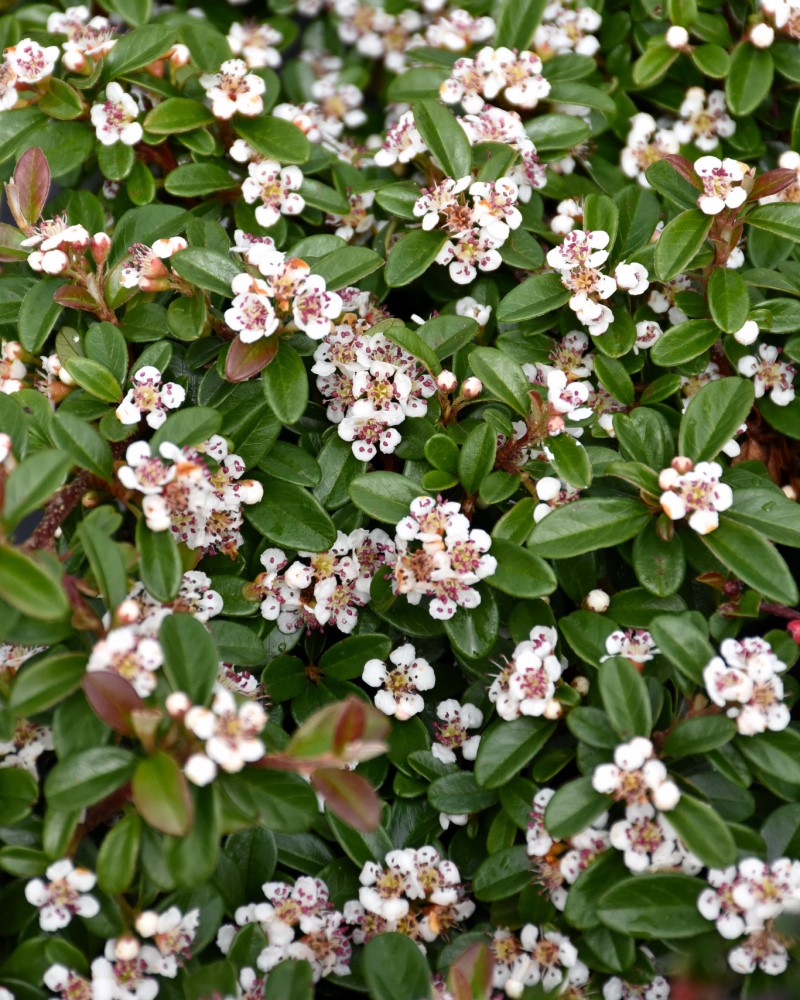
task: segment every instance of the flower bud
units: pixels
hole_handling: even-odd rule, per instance
[[[676,456],[671,463],[671,467],[677,471],[680,475],[684,475],[692,470],[694,465],[693,461],[689,458],[685,456]]]
[[[590,686],[590,682],[588,678],[581,675],[573,679],[570,686],[582,697],[589,693]]]
[[[442,392],[449,393],[453,392],[458,384],[456,376],[451,372],[443,369],[436,379],[437,386]]]
[[[797,501],[798,497],[797,493],[794,487],[790,484],[787,484],[781,487],[782,491],[787,498],[792,501]]]
[[[653,804],[659,811],[669,811],[675,808],[680,798],[680,792],[676,785],[671,781],[665,781],[651,792]]]
[[[140,617],[140,606],[134,599],[126,599],[117,607],[116,614],[117,621],[122,625],[130,625],[138,621]]]
[[[473,376],[466,379],[461,386],[461,393],[468,399],[475,399],[482,391],[483,387],[481,381],[477,378]]]
[[[800,644],[800,619],[796,619],[787,623],[786,627],[789,634],[796,643]]]
[[[550,699],[547,703],[543,714],[546,719],[553,721],[561,717],[563,709],[560,703],[554,699]]]
[[[188,47],[182,44],[174,44],[167,54],[168,61],[175,67],[179,68],[187,65],[190,60],[190,53]]]
[[[98,232],[93,235],[90,243],[92,257],[96,265],[100,265],[106,262],[111,246],[111,238],[104,232]]]
[[[151,910],[140,913],[135,922],[135,927],[139,935],[143,937],[152,937],[157,933],[159,917],[157,913]]]
[[[172,718],[180,720],[191,707],[191,701],[186,693],[178,691],[168,695],[165,702],[165,706],[168,713]]]
[[[184,770],[187,779],[194,784],[201,787],[210,784],[215,778],[217,771],[216,765],[205,754],[199,753],[195,753],[187,761]]]
[[[114,946],[114,951],[116,958],[120,961],[130,961],[136,958],[139,953],[140,947],[140,942],[132,935],[129,934],[118,937]]]
[[[689,34],[685,27],[675,25],[670,27],[666,33],[665,39],[666,43],[670,48],[678,50],[686,47],[689,41]]]
[[[733,333],[733,337],[738,343],[746,346],[752,344],[757,340],[759,332],[758,324],[753,320],[747,320],[740,329]]]
[[[610,599],[608,594],[602,589],[593,589],[585,598],[583,603],[585,610],[601,614],[606,612],[610,605]]]
[[[56,249],[44,252],[41,259],[41,268],[45,273],[56,276],[61,274],[67,269],[69,262],[67,255],[61,250]]]
[[[773,44],[775,32],[773,27],[765,23],[759,23],[752,28],[750,32],[750,41],[753,46],[759,49],[764,49],[768,48]]]

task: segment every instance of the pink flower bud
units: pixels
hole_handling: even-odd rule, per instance
[[[129,599],[122,602],[118,607],[116,613],[116,617],[120,624],[125,625],[129,625],[138,621],[140,617],[140,607],[136,601]]]
[[[676,456],[671,463],[671,467],[677,471],[680,475],[684,475],[692,470],[694,465],[693,461],[689,458],[685,456]]]
[[[440,390],[447,393],[453,392],[458,384],[456,376],[451,372],[447,370],[443,370],[438,376],[436,380],[437,385]]]
[[[181,720],[191,707],[192,703],[188,696],[183,692],[173,692],[166,697],[165,706],[168,713],[173,719]]]
[[[167,54],[167,58],[174,67],[179,68],[187,65],[190,60],[190,53],[188,47],[182,44],[174,44]]]
[[[91,240],[91,253],[93,259],[98,266],[106,262],[111,246],[111,238],[104,232],[100,232],[94,234]]]
[[[461,390],[462,394],[468,399],[474,399],[482,392],[483,386],[480,380],[473,376],[468,378],[462,383]]]
[[[593,589],[586,597],[583,603],[586,610],[598,613],[605,613],[608,609],[610,605],[610,599],[608,594],[602,589]]]

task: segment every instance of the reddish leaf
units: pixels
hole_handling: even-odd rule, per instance
[[[20,223],[32,227],[40,216],[46,202],[50,187],[51,176],[46,157],[39,147],[31,147],[22,154],[15,169],[12,181],[7,187],[9,206]]]
[[[327,807],[348,825],[361,832],[367,832],[377,829],[380,823],[381,804],[375,791],[365,779],[358,773],[331,768],[322,768],[315,771],[311,778],[311,784],[315,791],[324,797]]]
[[[53,297],[56,302],[65,307],[91,312],[95,312],[98,308],[98,303],[90,293],[81,287],[74,285],[65,285],[58,289]]]
[[[332,742],[334,754],[341,755],[348,744],[361,740],[364,734],[366,718],[366,706],[359,698],[350,697],[341,706],[341,711],[334,729]]]
[[[677,154],[671,154],[666,157],[667,162],[687,181],[699,190],[702,190],[702,183],[695,171],[692,162],[686,158]]]
[[[386,736],[390,725],[386,716],[352,696],[344,702],[327,705],[303,722],[293,735],[285,751],[289,757],[304,759],[311,759],[334,755],[348,759],[356,757],[363,760],[382,752],[381,740]]]
[[[266,338],[261,338],[253,343],[246,344],[237,337],[231,344],[226,358],[225,369],[225,376],[228,381],[239,382],[247,380],[260,372],[274,360],[278,349],[278,337],[274,336]]]
[[[25,234],[16,228],[4,223],[0,223],[0,262],[9,262],[22,260],[26,260],[32,248],[21,247],[21,243],[25,238]]]
[[[117,674],[105,671],[87,672],[82,682],[83,691],[90,705],[99,718],[116,731],[132,737],[134,732],[131,722],[131,712],[145,710],[145,704],[128,682]]]
[[[763,173],[757,177],[749,193],[748,200],[754,201],[766,196],[773,195],[789,187],[797,181],[797,172],[793,170],[780,168]]]
[[[493,973],[493,959],[487,944],[478,942],[464,951],[452,965],[448,977],[448,987],[453,994],[455,1000],[487,1000],[491,996]]]
[[[132,779],[131,788],[134,804],[144,820],[153,828],[170,836],[186,836],[194,824],[194,806],[185,777],[175,759],[163,751],[159,751],[150,758],[140,761]]]

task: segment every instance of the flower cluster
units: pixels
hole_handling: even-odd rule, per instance
[[[708,870],[709,887],[698,898],[698,909],[704,918],[715,923],[718,932],[724,939],[732,941],[747,935],[728,955],[728,963],[735,972],[746,975],[758,969],[770,975],[779,975],[787,968],[788,954],[783,938],[773,929],[773,921],[783,913],[800,913],[800,862],[781,857],[769,865],[753,857],[742,860],[736,867]]]
[[[654,757],[654,749],[651,741],[643,737],[635,737],[631,742],[618,745],[614,752],[614,763],[596,765],[592,777],[592,786],[601,794],[611,795],[618,801],[625,801],[628,806],[644,806],[651,802],[660,812],[674,809],[680,799],[680,792],[676,784],[667,778],[667,770],[663,762]]]
[[[38,777],[37,764],[38,759],[43,753],[55,749],[51,727],[38,725],[25,719],[18,719],[10,740],[0,740],[0,768],[12,767],[26,769],[34,778]]]
[[[423,417],[427,412],[427,399],[436,393],[436,383],[414,357],[380,333],[363,332],[366,323],[352,313],[345,313],[342,319],[324,339],[315,352],[312,370],[317,376],[317,385],[327,405],[327,417],[336,424],[339,437],[351,443],[354,456],[363,461],[371,461],[379,451],[390,455],[401,441],[399,428],[406,418]]]
[[[163,262],[188,247],[187,241],[180,236],[158,239],[150,246],[139,243],[132,245],[128,250],[129,257],[122,269],[119,280],[121,287],[128,289],[138,288],[144,292],[160,292],[169,289],[176,276]]]
[[[518,937],[506,928],[499,928],[494,933],[490,947],[494,961],[492,986],[504,990],[506,997],[521,998],[526,988],[540,985],[545,992],[552,992],[559,988],[559,994],[567,994],[571,987],[581,987],[589,981],[589,971],[586,965],[579,960],[577,949],[566,936],[556,931],[542,931],[533,924],[524,924]]]
[[[330,903],[328,887],[321,879],[301,876],[291,885],[284,882],[267,882],[261,887],[267,901],[240,906],[234,913],[235,925],[224,923],[217,935],[217,946],[224,955],[229,953],[237,929],[252,923],[258,924],[266,937],[268,945],[257,955],[256,964],[266,974],[285,960],[307,961],[312,967],[314,983],[330,975],[345,976],[349,974],[352,949],[343,915]]]
[[[410,605],[418,605],[423,596],[431,598],[429,613],[434,619],[447,620],[453,617],[458,607],[475,609],[482,600],[474,585],[495,572],[496,559],[487,553],[492,544],[489,535],[481,529],[471,529],[469,521],[456,502],[421,496],[411,502],[409,515],[397,524],[395,540],[396,552],[393,586],[396,593],[405,595]]]
[[[240,457],[229,453],[226,441],[215,435],[197,449],[180,448],[167,442],[160,444],[157,455],[153,455],[148,442],[135,442],[126,449],[126,463],[116,473],[123,486],[142,495],[142,507],[148,526],[153,531],[171,531],[174,537],[191,549],[218,551],[234,556],[242,542],[240,531],[243,520],[242,506],[260,502],[264,487],[257,481],[240,479],[246,469]]]
[[[368,861],[363,867],[359,877],[360,885],[358,901],[346,902],[343,911],[345,922],[353,927],[353,942],[361,944],[378,934],[397,931],[411,937],[424,949],[424,942],[434,942],[438,937],[446,935],[475,911],[475,903],[467,895],[457,867],[453,862],[442,857],[434,847],[424,846],[418,849],[393,850],[387,854],[383,865]]]
[[[259,558],[266,571],[257,577],[250,588],[253,596],[261,602],[261,614],[267,621],[275,621],[280,632],[290,634],[303,627],[318,628],[331,624],[346,633],[352,632],[358,621],[358,610],[368,602],[372,579],[381,566],[392,566],[395,560],[395,544],[382,529],[357,529],[348,534],[340,532],[332,549],[322,552],[297,552],[299,558],[289,564],[285,551],[267,547]]]
[[[558,637],[556,630],[547,626],[536,626],[531,629],[529,639],[518,644],[511,658],[491,684],[488,695],[501,718],[510,721],[522,715],[558,718],[562,708],[555,698],[556,684],[560,679],[567,662],[555,654]]]
[[[613,320],[613,312],[601,302],[608,299],[618,290],[628,291],[631,295],[642,295],[649,286],[647,269],[635,262],[618,264],[613,276],[605,274],[600,270],[608,258],[609,234],[601,230],[595,231],[572,230],[565,237],[562,243],[547,253],[547,263],[560,274],[563,285],[572,293],[568,304],[578,319],[592,335],[600,335],[606,331]]]
[[[310,265],[304,260],[290,257],[275,248],[273,241],[268,238],[256,239],[237,230],[235,250],[242,253],[247,263],[258,270],[262,277],[257,278],[244,271],[232,280],[233,301],[225,313],[225,321],[232,330],[236,331],[243,342],[250,343],[273,334],[282,324],[293,322],[295,329],[301,330],[310,338],[320,340],[331,331],[333,320],[340,316],[344,303],[338,293],[327,291],[325,278],[312,272]]]
[[[460,103],[466,113],[475,114],[481,111],[487,101],[491,102],[501,97],[507,104],[527,110],[533,110],[550,93],[551,85],[542,75],[542,61],[536,53],[529,51],[516,52],[504,47],[485,46],[479,50],[474,58],[461,58],[456,61],[447,80],[442,83],[439,92],[443,101],[448,104]]]
[[[724,470],[717,462],[700,462],[695,466],[690,459],[679,456],[673,460],[670,467],[661,471],[658,484],[663,491],[660,498],[661,507],[670,519],[679,520],[688,516],[689,527],[700,534],[708,534],[719,527],[719,513],[728,509],[733,501],[733,494],[730,487],[719,480]]]
[[[714,704],[727,708],[727,715],[735,720],[738,732],[749,737],[767,731],[781,731],[790,724],[790,712],[784,701],[784,685],[780,676],[788,667],[773,651],[768,642],[755,636],[740,640],[724,639],[720,647],[720,655],[713,658],[703,671],[703,678],[708,696]]]

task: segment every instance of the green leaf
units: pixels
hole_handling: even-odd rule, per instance
[[[272,410],[281,423],[288,426],[297,422],[302,416],[308,404],[308,378],[303,360],[297,352],[282,340],[275,358],[262,372],[262,383],[265,396]]]
[[[572,486],[578,489],[587,489],[592,482],[592,467],[586,449],[567,432],[548,438],[548,445],[553,455],[552,464],[558,476]]]
[[[377,935],[367,942],[364,952],[362,967],[364,977],[374,1000],[426,1000],[432,996],[430,977],[427,961],[414,941],[404,934],[390,932]]]
[[[260,116],[249,120],[237,119],[235,131],[263,156],[277,160],[284,164],[304,164],[310,159],[312,146],[300,128],[285,120],[270,116]]]
[[[624,188],[614,196],[619,215],[617,239],[618,243],[617,251],[621,258],[625,259],[634,251],[648,245],[658,222],[660,214],[660,205],[654,194],[638,185]]]
[[[284,959],[276,966],[272,968],[268,975],[264,995],[265,1000],[312,1000],[314,993],[313,985],[312,968],[308,961],[295,959]]]
[[[791,240],[795,242],[800,241],[800,204],[790,203],[774,203],[756,207],[748,213],[746,220],[748,224],[777,236]]]
[[[72,463],[71,456],[58,451],[47,449],[39,452],[25,459],[16,466],[6,480],[3,510],[3,521],[9,525],[14,526],[26,515],[44,506],[65,480]]]
[[[534,143],[539,152],[550,150],[567,150],[585,141],[591,133],[590,126],[579,117],[557,112],[550,112],[528,120],[525,124],[525,131]]]
[[[639,875],[620,881],[599,899],[598,915],[603,924],[613,930],[650,940],[689,938],[704,934],[709,930],[709,924],[697,909],[698,883],[696,878],[678,873]]]
[[[659,537],[655,521],[651,521],[635,539],[633,549],[633,565],[638,581],[650,592],[660,597],[668,597],[677,592],[684,579],[686,562],[684,550],[680,537],[676,532],[668,542]]]
[[[751,381],[736,377],[729,377],[707,383],[691,399],[681,421],[678,445],[679,454],[690,457],[696,462],[714,460],[726,442],[733,438],[739,428],[745,421],[752,407],[755,398]]]
[[[448,239],[448,234],[440,230],[426,231],[420,229],[411,231],[400,238],[393,246],[389,253],[384,273],[386,283],[391,289],[407,285],[427,271]]]
[[[248,767],[236,775],[230,776],[225,784],[226,790],[235,802],[256,818],[264,826],[276,833],[297,833],[308,829],[320,816],[316,796],[310,785],[300,775],[254,767]]]
[[[497,445],[497,434],[488,424],[481,424],[473,429],[468,435],[460,450],[458,465],[458,477],[467,493],[476,493],[482,481],[492,470],[494,463]]]
[[[708,639],[707,625],[702,615],[696,612],[659,616],[650,623],[649,630],[664,656],[690,681],[701,685],[704,668],[716,654]]]
[[[691,262],[703,245],[713,221],[713,216],[706,215],[698,209],[691,209],[680,214],[665,226],[656,244],[655,255],[655,272],[660,281],[668,281],[687,269]]]
[[[712,347],[719,337],[719,330],[715,322],[703,319],[686,320],[668,329],[651,348],[650,355],[653,362],[663,367],[680,366],[698,357]]]
[[[750,299],[746,283],[739,273],[728,268],[718,268],[712,272],[708,287],[708,301],[712,317],[719,328],[729,333],[734,333],[741,329],[747,318],[750,307]]]
[[[607,248],[610,254],[615,242],[619,220],[619,215],[617,207],[613,200],[606,195],[593,193],[587,196],[584,202],[584,218],[583,223],[586,230],[591,231],[601,230],[607,232],[609,236],[609,242]]]
[[[402,347],[411,355],[421,361],[426,368],[435,376],[441,371],[441,365],[436,354],[419,334],[407,328],[399,322],[392,322],[379,331],[388,339]]]
[[[599,926],[600,922],[597,912],[598,902],[605,892],[629,876],[629,871],[625,865],[623,859],[616,850],[611,849],[602,853],[583,870],[569,891],[564,911],[565,917],[570,925],[582,930]]]
[[[497,559],[497,566],[494,574],[486,578],[486,582],[494,588],[519,599],[536,599],[551,593],[557,588],[557,581],[554,573],[548,563],[522,546],[501,538],[493,538],[490,554]]]
[[[679,722],[677,726],[671,730],[664,743],[663,752],[670,756],[680,757],[705,753],[729,742],[736,734],[736,723],[722,715],[711,716],[688,718]]]
[[[650,516],[645,506],[637,500],[607,497],[581,500],[553,511],[535,525],[531,533],[529,544],[535,553],[546,558],[566,558],[599,549],[611,547],[636,536],[646,525]]]
[[[624,365],[617,359],[597,354],[594,360],[594,370],[602,386],[613,396],[628,407],[633,404],[635,393],[634,385]]]
[[[184,691],[194,704],[204,704],[209,697],[216,681],[220,660],[214,643],[205,626],[191,615],[173,614],[163,618],[159,632],[159,640],[164,656],[163,669],[174,691]]]
[[[49,80],[48,90],[42,96],[37,105],[40,111],[44,112],[48,117],[60,120],[72,120],[81,116],[85,109],[80,96],[76,90],[64,81],[51,76]]]
[[[124,180],[130,174],[135,162],[135,155],[133,147],[122,142],[118,142],[111,145],[100,145],[97,151],[98,165],[103,175],[108,179],[114,181]]]
[[[452,112],[439,101],[430,99],[425,99],[414,103],[413,108],[414,123],[431,153],[441,165],[448,176],[457,180],[469,176],[472,163],[472,155],[470,143],[465,131],[457,121]]]
[[[601,665],[598,677],[599,688],[604,707],[614,729],[623,742],[637,736],[649,737],[653,722],[647,686],[642,676],[632,663],[621,656],[613,656]]]
[[[651,87],[660,81],[678,57],[679,53],[667,45],[662,38],[656,38],[651,40],[645,51],[634,64],[632,74],[635,85],[640,88]]]
[[[482,862],[473,876],[473,892],[480,901],[490,902],[517,896],[530,882],[530,859],[524,846],[513,846],[491,855]]]
[[[564,286],[558,274],[550,273],[528,278],[505,296],[501,301],[497,309],[497,318],[500,323],[517,323],[544,315],[558,309],[567,303],[571,293]]]
[[[210,110],[201,102],[181,97],[172,97],[162,101],[149,111],[143,122],[143,126],[146,131],[155,135],[170,135],[179,134],[212,124],[215,120]]]
[[[86,519],[78,526],[76,534],[82,545],[96,582],[103,596],[108,610],[115,610],[126,597],[128,589],[125,562],[120,547],[110,538],[109,533]]]
[[[153,756],[139,762],[131,783],[131,791],[134,804],[142,818],[152,827],[162,833],[178,837],[186,836],[191,829],[194,818],[193,804],[185,778],[176,760],[160,749]],[[177,615],[169,617],[191,620],[188,616]]]
[[[121,386],[112,373],[102,364],[89,358],[75,355],[67,359],[64,366],[75,382],[93,396],[101,401],[111,403],[118,403],[123,395]]]
[[[761,533],[747,525],[730,520],[722,515],[717,529],[705,535],[698,536],[707,549],[738,578],[770,600],[791,606],[797,603],[799,598],[797,586],[791,571],[773,544],[766,540]]]
[[[359,460],[353,455],[350,444],[333,434],[326,442],[317,457],[321,475],[319,481],[314,490],[314,496],[328,510],[339,509],[349,502],[349,485],[357,477],[363,474],[366,468],[366,463]]]
[[[192,789],[192,797],[194,801],[195,821],[187,835],[180,837],[165,836],[163,842],[163,857],[174,885],[185,887],[200,887],[209,881],[216,867],[220,838],[218,823],[218,808],[215,802],[223,783],[220,775],[210,787]],[[201,993],[197,1000],[211,994]]]
[[[53,575],[20,551],[8,546],[0,546],[0,597],[23,614],[39,621],[58,621],[66,617],[70,610],[70,606],[63,588]]]
[[[164,178],[164,188],[168,193],[177,197],[188,198],[199,197],[239,186],[239,182],[225,168],[214,163],[191,163],[176,167]]]
[[[347,199],[337,190],[310,177],[306,176],[303,180],[299,193],[307,205],[332,214],[343,215],[349,213],[349,204]],[[358,250],[363,250],[367,253],[373,253],[366,248],[356,247],[350,247],[347,249]],[[329,281],[328,288],[333,287]],[[348,284],[345,280],[341,285]]]
[[[497,47],[504,46],[514,49],[523,50],[527,49],[535,31],[539,24],[545,7],[545,0],[503,0],[496,19],[496,28],[492,44]]]
[[[386,660],[392,649],[392,642],[388,637],[373,633],[368,635],[350,636],[330,647],[322,656],[318,665],[326,675],[341,680],[348,680],[361,677],[364,665],[370,659]]]
[[[736,747],[746,759],[758,779],[769,788],[776,786],[775,791],[784,798],[791,797],[794,801],[800,794],[800,733],[793,727],[781,731],[760,733],[755,737],[739,737],[736,741]]]
[[[334,290],[353,285],[379,268],[384,264],[383,257],[366,247],[348,246],[325,256],[314,262],[313,273],[325,278],[327,290]]]
[[[691,46],[691,57],[696,66],[704,75],[717,79],[723,79],[730,73],[731,63],[729,54],[722,46],[715,44],[707,44],[698,46]]]
[[[183,574],[180,553],[170,531],[154,532],[147,526],[144,516],[136,524],[136,547],[139,557],[139,575],[146,590],[158,601],[164,603],[174,600],[178,594]]]
[[[542,718],[530,718],[522,717],[511,721],[497,720],[487,730],[481,738],[474,770],[476,780],[483,788],[499,788],[518,775],[543,747],[555,730],[555,724]]]
[[[8,827],[21,821],[30,813],[39,796],[39,787],[34,777],[26,771],[19,768],[10,767],[0,770],[0,825]]]
[[[87,659],[84,653],[54,653],[24,666],[16,675],[13,682],[8,707],[15,716],[25,718],[39,714],[65,699],[73,692],[79,688],[85,672]]]
[[[525,418],[529,417],[531,405],[530,385],[520,364],[498,349],[494,348],[479,347],[471,351],[468,360],[473,372],[481,381],[485,391],[495,398],[500,400]]]
[[[38,278],[26,293],[18,310],[17,319],[17,333],[19,341],[29,353],[39,355],[61,312],[61,306],[54,298],[56,292],[65,285],[62,278]]]
[[[160,56],[164,56],[174,42],[174,33],[167,24],[153,24],[136,28],[121,36],[105,60],[102,75],[104,82],[118,79],[123,76],[148,65]]]
[[[247,507],[244,515],[257,531],[277,545],[295,549],[317,552],[330,548],[336,540],[337,530],[331,519],[316,499],[305,489],[296,485],[264,477],[264,499],[257,504]]]
[[[571,837],[584,830],[596,819],[608,809],[609,799],[594,790],[591,776],[586,776],[564,784],[556,791],[546,808],[544,820],[546,829],[554,839],[562,840]]]
[[[422,489],[418,484],[396,473],[384,472],[372,472],[357,477],[352,480],[349,487],[349,495],[354,504],[369,516],[386,523],[394,524],[408,516],[411,502],[422,495]]]
[[[154,454],[161,443],[168,442],[180,447],[195,445],[207,440],[219,431],[222,423],[222,414],[218,410],[207,407],[187,407],[172,413],[151,438],[151,450]]]
[[[54,443],[61,449],[69,454],[77,465],[102,479],[111,482],[113,475],[113,458],[109,444],[92,425],[70,413],[59,410],[55,413],[51,429],[51,433]]]
[[[487,656],[493,647],[496,640],[499,626],[499,615],[493,592],[484,589],[481,593],[481,603],[475,608],[468,610],[458,607],[453,617],[444,621],[444,629],[454,648],[463,655],[471,659],[475,659]]]
[[[58,762],[49,773],[44,784],[44,791],[50,808],[57,810],[78,810],[92,805],[112,793],[131,778],[136,767],[137,759],[131,752],[118,747],[98,746],[69,755]]]
[[[209,623],[209,628],[216,646],[219,660],[245,667],[263,666],[265,659],[265,651],[263,643],[252,626],[244,625],[218,619]]]
[[[760,49],[743,40],[733,50],[729,72],[725,82],[725,92],[728,106],[732,114],[742,116],[751,114],[770,93],[774,74],[774,65],[772,57],[768,49]]]
[[[113,896],[126,891],[132,883],[135,877],[141,837],[141,819],[135,811],[125,815],[113,825],[105,837],[98,853],[96,867],[99,888]]]
[[[699,195],[699,189],[692,184],[676,171],[674,167],[666,160],[658,160],[645,170],[646,179],[653,189],[663,195],[676,206],[682,209],[695,209],[697,199]]]
[[[472,773],[456,771],[442,776],[433,781],[428,790],[428,799],[433,809],[452,814],[466,814],[487,809],[497,801],[497,793],[492,789],[485,789],[478,786]]]
[[[228,298],[232,297],[231,282],[241,271],[228,255],[207,247],[190,247],[170,257],[170,263],[175,272],[192,284],[209,291],[218,293]]]
[[[774,489],[734,489],[732,508],[725,512],[726,519],[745,524],[759,531],[772,541],[800,549],[800,508],[796,502],[786,499]]]

